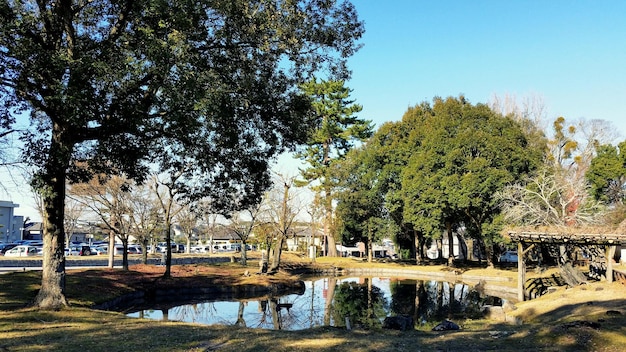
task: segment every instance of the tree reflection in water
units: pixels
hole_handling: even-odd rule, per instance
[[[297,330],[322,326],[346,327],[346,316],[352,325],[364,328],[378,327],[386,316],[407,315],[413,317],[418,324],[436,323],[446,318],[455,319],[480,317],[483,305],[502,305],[502,300],[496,297],[484,296],[470,286],[460,283],[382,278],[326,278],[305,280],[306,288],[304,295],[293,294],[280,297],[269,297],[236,301],[220,301],[189,304],[166,309],[156,308],[128,314],[128,316],[211,324],[247,326],[252,328]]]
[[[351,282],[344,282],[337,287],[334,297],[334,304],[333,315],[335,319],[335,326],[346,327],[345,317],[349,319],[351,325],[367,328],[381,327],[383,319],[387,316],[387,310],[388,304],[381,289],[373,285],[371,279],[365,278],[365,283]]]

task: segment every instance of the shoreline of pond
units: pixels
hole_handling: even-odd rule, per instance
[[[333,275],[339,277],[353,276],[386,277],[395,277],[418,280],[427,280],[444,281],[452,283],[463,283],[472,286],[476,286],[483,292],[488,295],[502,297],[514,303],[518,301],[517,296],[517,281],[516,277],[501,275],[496,276],[492,275],[481,275],[472,273],[472,269],[466,270],[444,266],[437,266],[438,270],[433,270],[433,266],[423,266],[417,265],[410,267],[396,267],[382,266],[377,263],[371,263],[363,262],[356,265],[321,265],[317,264],[313,265],[304,264],[296,267],[287,269],[291,274],[304,276],[323,275]],[[501,274],[505,271],[492,270],[496,274]],[[429,270],[420,270],[422,268]]]
[[[516,288],[502,284],[507,283],[511,286],[515,281],[509,277],[488,277],[477,275],[470,275],[455,270],[429,271],[421,271],[417,268],[353,267],[322,266],[305,264],[285,270],[295,277],[295,279],[284,279],[280,283],[260,284],[232,285],[216,284],[212,283],[206,286],[194,286],[176,287],[155,285],[149,288],[138,288],[133,292],[117,297],[112,300],[95,305],[91,308],[100,310],[123,311],[131,307],[138,307],[157,302],[164,305],[184,299],[188,301],[212,299],[246,299],[267,296],[278,296],[303,290],[303,278],[308,277],[331,276],[338,278],[357,277],[391,277],[412,280],[421,280],[442,281],[456,284],[461,283],[471,286],[488,296],[498,297],[516,304],[517,293]],[[251,274],[255,275],[267,275],[265,274]]]

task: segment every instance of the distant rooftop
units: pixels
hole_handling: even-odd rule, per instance
[[[11,201],[4,201],[0,200],[0,207],[9,208],[7,207],[15,208],[19,207],[19,204],[14,203]]]

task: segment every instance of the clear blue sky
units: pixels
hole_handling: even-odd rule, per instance
[[[364,108],[360,117],[372,120],[378,125],[386,121],[398,121],[408,107],[433,98],[463,95],[473,103],[487,103],[495,96],[514,95],[518,100],[533,95],[542,98],[549,121],[563,115],[567,120],[586,119],[610,120],[621,134],[621,139],[626,138],[626,1],[608,0],[591,1],[573,0],[394,0],[387,1],[367,0],[352,0],[360,16],[365,23],[366,32],[361,42],[365,45],[349,62],[354,75],[347,85],[353,90],[352,97]]]

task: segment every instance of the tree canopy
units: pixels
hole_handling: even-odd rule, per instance
[[[33,126],[22,138],[25,143],[24,155],[38,168],[33,181],[44,203],[44,264],[42,287],[34,304],[43,307],[56,307],[68,304],[64,297],[63,210],[66,181],[87,180],[92,173],[119,174],[141,182],[154,164],[160,164],[159,170],[175,170],[184,172],[177,187],[186,197],[206,195],[240,207],[258,200],[261,190],[269,185],[267,161],[279,152],[304,140],[312,123],[309,99],[297,89],[320,70],[340,80],[349,76],[345,60],[359,48],[356,42],[363,34],[363,26],[350,2],[306,0],[294,1],[263,0],[169,1],[4,1],[0,2],[0,118],[3,126],[18,115],[29,114]]]
[[[590,168],[586,175],[587,180],[591,183],[592,190],[591,191],[595,198],[612,205],[623,204],[626,196],[624,188],[626,184],[626,141],[620,143],[617,147],[610,145],[602,145],[598,147],[596,157],[591,160]]]
[[[444,229],[451,236],[452,229],[463,226],[467,233],[482,242],[491,243],[498,234],[498,216],[501,210],[495,194],[509,184],[522,179],[542,163],[543,150],[530,144],[521,126],[511,118],[502,116],[483,104],[472,105],[463,97],[451,98],[435,98],[432,105],[426,102],[408,109],[401,122],[382,126],[367,143],[354,162],[358,165],[350,171],[351,175],[345,177],[347,189],[354,191],[353,195],[345,197],[345,219],[359,219],[358,214],[369,217],[387,214],[403,232],[413,231],[428,238],[438,238]],[[350,186],[350,180],[359,176],[358,186]]]
[[[356,114],[363,108],[350,99],[350,91],[341,80],[318,81],[314,79],[306,83],[302,87],[304,92],[310,97],[314,111],[315,125],[306,142],[306,146],[296,154],[309,165],[300,172],[307,182],[318,182],[311,187],[317,192],[323,194],[321,200],[324,205],[324,233],[326,237],[327,255],[337,256],[333,218],[333,206],[334,192],[337,187],[337,181],[333,174],[336,164],[342,160],[348,151],[358,143],[370,137],[373,129],[371,121],[359,118]]]

